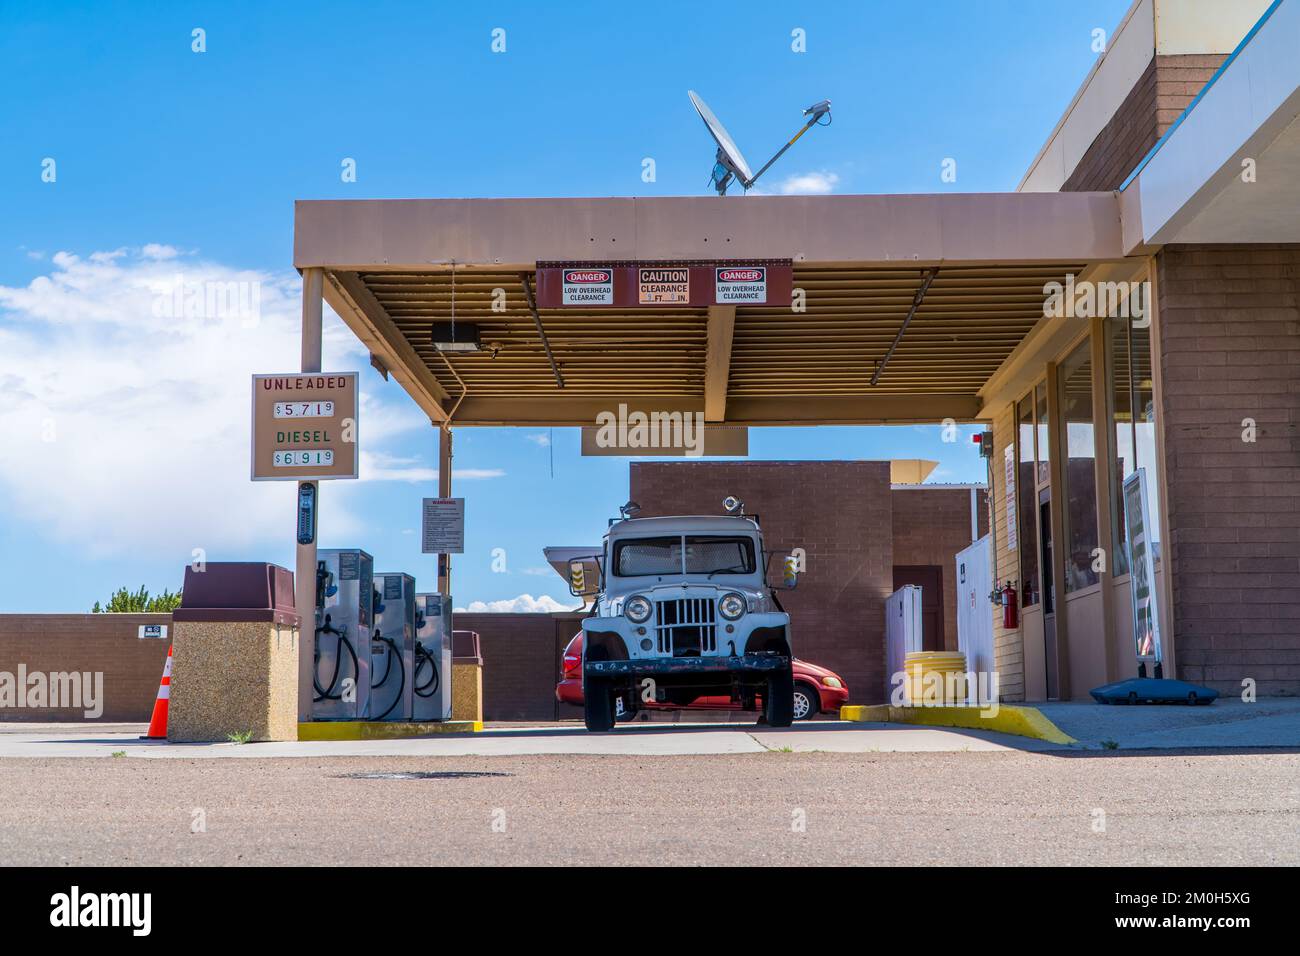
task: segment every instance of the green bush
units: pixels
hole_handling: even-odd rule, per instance
[[[117,590],[108,601],[107,605],[103,606],[97,601],[92,608],[92,613],[165,613],[173,611],[181,604],[181,591],[173,592],[167,589],[155,597],[142,585],[138,591],[132,592],[124,587]]]

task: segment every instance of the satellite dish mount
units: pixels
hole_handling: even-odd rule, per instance
[[[802,111],[807,118],[804,124],[756,173],[751,173],[747,163],[730,135],[700,96],[693,91],[688,91],[688,95],[717,145],[714,168],[711,173],[711,183],[720,196],[725,195],[727,189],[733,180],[739,183],[747,192],[763,173],[795,143],[813,125],[830,125],[830,100],[823,100]],[[821,122],[824,116],[827,122]]]

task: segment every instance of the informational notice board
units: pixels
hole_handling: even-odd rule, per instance
[[[251,480],[278,480],[311,481],[330,479],[357,478],[359,461],[357,441],[358,375],[354,373],[297,373],[252,376],[252,427]]]
[[[1014,552],[1018,547],[1018,527],[1016,507],[1016,473],[1014,451],[1014,445],[1008,444],[1004,450],[1004,494],[1007,529],[1008,549]]]
[[[1145,468],[1138,468],[1124,480],[1123,489],[1126,539],[1130,557],[1131,582],[1130,587],[1133,612],[1133,625],[1136,657],[1140,660],[1162,661],[1158,606],[1154,573],[1154,555],[1147,493]]]
[[[464,553],[464,498],[424,498],[422,512],[422,554],[455,554]]]

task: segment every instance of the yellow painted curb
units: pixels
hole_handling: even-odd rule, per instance
[[[407,722],[389,721],[314,721],[298,723],[298,741],[309,741],[383,739],[423,736],[433,734],[470,733],[483,731],[482,721]]]
[[[984,708],[971,706],[897,707],[884,705],[862,706],[845,706],[841,708],[841,720],[860,722],[892,722],[986,730],[1038,739],[1062,745],[1078,743],[1062,731],[1036,708],[1024,706],[1000,704],[995,715],[989,715]]]
[[[859,722],[888,722],[890,718],[890,709],[888,705],[845,705],[841,707],[840,720]]]

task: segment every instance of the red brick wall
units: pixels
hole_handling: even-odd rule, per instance
[[[142,722],[150,720],[170,641],[138,638],[140,624],[171,624],[171,614],[0,614],[0,671],[16,674],[20,664],[25,664],[28,672],[102,672],[104,708],[100,721]],[[85,721],[84,709],[23,709],[0,708],[0,720],[27,721]]]
[[[1260,694],[1300,694],[1300,245],[1281,246],[1169,246],[1158,255],[1159,328],[1170,529],[1165,547],[1172,561],[1176,656],[1180,676],[1238,694],[1242,678],[1255,678]],[[1243,442],[1243,419],[1257,422],[1256,441]]]
[[[747,512],[760,516],[767,550],[782,553],[801,546],[807,550],[807,571],[795,592],[778,592],[792,618],[794,651],[800,657],[835,670],[845,678],[855,703],[884,700],[884,601],[892,589],[892,517],[888,462],[660,462],[631,464],[630,497],[641,505],[643,516],[722,513],[722,498],[731,493],[745,501]]]
[[[919,488],[894,490],[892,494],[893,565],[937,565],[943,570],[944,649],[958,650],[956,599],[955,555],[971,544],[969,491],[964,489]],[[987,495],[978,492],[979,535],[988,532]]]
[[[1117,189],[1204,86],[1226,57],[1217,53],[1156,56],[1109,122],[1097,136],[1063,186],[1061,191],[1104,191]]]
[[[491,720],[514,720],[555,719],[554,687],[558,677],[559,665],[555,645],[555,623],[549,614],[489,614],[455,613],[453,626],[458,630],[472,630],[479,633],[483,668],[484,717]]]

